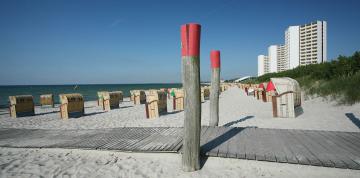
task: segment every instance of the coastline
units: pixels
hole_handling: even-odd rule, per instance
[[[32,95],[34,98],[35,105],[39,105],[39,96],[42,94],[54,94],[55,104],[59,104],[59,99],[58,95],[68,93],[78,93],[82,94],[86,101],[92,101],[97,100],[97,91],[122,91],[125,98],[126,97],[130,97],[130,90],[139,89],[145,89],[145,90],[149,89],[172,88],[176,88],[181,87],[181,83],[147,83],[143,84],[89,84],[75,85],[77,84],[71,85],[18,85],[0,86],[0,108],[8,108],[8,102],[9,96],[20,95]],[[78,86],[78,88],[74,89],[75,86]]]

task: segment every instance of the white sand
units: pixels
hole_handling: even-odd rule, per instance
[[[216,158],[209,158],[201,170],[193,173],[186,173],[181,171],[181,158],[179,154],[167,154],[163,153],[155,154],[126,153],[106,151],[51,149],[32,149],[0,148],[0,177],[50,177],[54,176],[63,177],[360,177],[360,171],[299,165],[232,159]],[[332,102],[325,102],[318,98],[306,101],[303,105],[304,113],[296,118],[271,118],[271,103],[264,103],[244,94],[239,88],[232,88],[221,94],[220,103],[220,125],[243,126],[249,126],[267,128],[324,130],[360,132],[359,128],[346,117],[344,113],[353,113],[358,119],[360,115],[360,104],[349,106],[337,106]],[[65,120],[60,119],[58,109],[37,107],[35,112],[39,115],[13,119],[9,117],[7,110],[0,110],[0,128],[31,128],[54,129],[88,129],[126,127],[133,126],[137,127],[170,126],[178,127],[183,125],[183,112],[171,113],[156,119],[145,119],[145,110],[144,105],[134,105],[129,102],[125,102],[120,105],[121,109],[116,109],[105,113],[98,107],[94,101],[86,102],[86,116],[80,118]],[[208,125],[209,113],[209,100],[202,104],[202,125]]]
[[[220,95],[220,118],[219,125],[244,126],[251,126],[263,128],[299,129],[318,130],[345,131],[360,132],[359,128],[352,123],[350,119],[346,117],[345,113],[353,113],[358,119],[360,115],[360,103],[352,106],[336,106],[334,102],[325,102],[318,98],[306,101],[303,105],[304,113],[296,118],[272,118],[272,114],[271,103],[264,103],[251,96],[245,96],[244,92],[237,88],[231,88]],[[177,112],[173,113],[170,100],[168,107],[170,113],[159,118],[155,119],[146,119],[145,114],[145,105],[133,105],[127,97],[125,102],[120,105],[121,109],[115,109],[108,112],[104,112],[97,106],[95,101],[90,101],[85,103],[85,107],[86,116],[79,118],[72,118],[68,120],[62,120],[57,109],[36,107],[37,116],[28,117],[24,117],[13,119],[8,116],[7,110],[0,112],[0,128],[30,128],[53,129],[90,129],[105,128],[128,127],[142,127],[167,126],[176,127],[183,126],[183,112]],[[209,101],[205,101],[202,105],[202,125],[208,125],[209,121]]]
[[[155,178],[162,177],[166,178],[179,177],[212,177],[216,178],[221,177],[275,177],[284,178],[291,177],[295,178],[312,177],[326,177],[331,178],[360,177],[360,171],[320,167],[265,162],[233,159],[211,158],[207,159],[202,169],[199,171],[189,173],[181,171],[181,155],[177,154],[157,153],[159,154],[147,153],[130,153],[103,151],[85,150],[47,149],[18,149],[0,148],[0,163],[1,167],[0,176],[3,177],[104,177],[122,177],[126,178],[137,177],[144,177]]]

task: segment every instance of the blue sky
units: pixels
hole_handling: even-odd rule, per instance
[[[97,1],[93,0],[85,1],[44,1],[36,0],[32,1],[0,0],[0,85],[25,84],[70,84],[103,83],[155,83],[180,82],[180,26],[185,23],[196,22],[202,24],[201,49],[201,80],[208,80],[210,76],[210,62],[209,55],[211,49],[221,49],[222,69],[222,78],[226,79],[248,75],[257,75],[257,55],[267,53],[267,47],[272,44],[284,44],[284,31],[288,26],[302,24],[317,20],[326,20],[328,24],[328,58],[332,59],[340,55],[350,55],[360,48],[360,22],[359,1],[288,1],[238,1],[234,0],[200,1],[122,1]]]

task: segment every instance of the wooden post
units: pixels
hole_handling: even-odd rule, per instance
[[[211,71],[212,69],[211,82],[210,101],[210,121],[209,126],[218,126],[219,120],[219,98],[220,78],[220,51],[216,50],[212,50],[210,55],[211,59]]]
[[[198,24],[186,24],[181,26],[181,47],[183,70],[183,82],[185,102],[184,134],[183,145],[182,164],[183,170],[188,172],[193,171],[200,169],[200,142],[201,120],[201,112],[200,89],[200,36],[201,26]]]

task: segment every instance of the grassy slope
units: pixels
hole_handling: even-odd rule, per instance
[[[355,52],[353,56],[345,57],[347,56],[339,56],[337,60],[320,64],[314,64],[305,66],[301,66],[294,69],[277,73],[270,73],[256,78],[247,82],[252,83],[268,82],[270,78],[277,77],[289,77],[297,80],[300,84],[303,89],[309,94],[316,94],[325,97],[329,96],[333,99],[337,100],[341,104],[354,104],[360,101],[360,50],[359,52]]]

